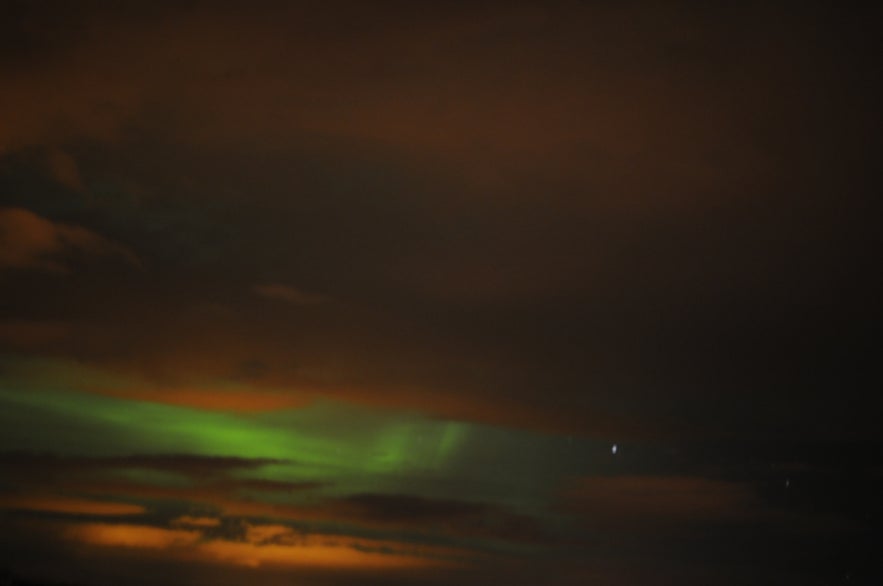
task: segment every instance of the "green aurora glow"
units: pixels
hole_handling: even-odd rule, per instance
[[[221,456],[282,461],[253,471],[239,471],[241,475],[291,482],[318,482],[326,484],[328,493],[388,492],[476,500],[492,499],[522,506],[540,506],[561,475],[578,473],[586,467],[586,459],[578,456],[580,450],[600,454],[598,442],[549,436],[458,421],[434,419],[415,413],[378,410],[330,401],[318,401],[306,407],[271,412],[243,414],[213,411],[50,388],[10,390],[8,383],[0,395],[3,442],[24,451],[51,451],[68,455],[114,456],[134,454],[182,453],[205,456]],[[44,433],[31,433],[35,425],[45,426]]]

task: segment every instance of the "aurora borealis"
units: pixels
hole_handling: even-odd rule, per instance
[[[828,3],[745,2],[727,7],[690,2],[309,2],[0,0],[0,584],[73,586],[418,585],[811,585],[878,583],[883,471],[879,400],[881,319],[879,163],[881,70],[873,14]]]

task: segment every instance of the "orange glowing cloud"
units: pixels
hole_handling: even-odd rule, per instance
[[[311,537],[298,544],[272,544],[258,545],[250,543],[217,540],[202,544],[198,552],[207,559],[252,567],[271,565],[295,567],[313,567],[333,569],[391,569],[453,565],[452,561],[422,556],[419,549],[403,549],[401,544],[395,544],[397,549],[389,549],[390,542],[373,542],[350,538]],[[367,545],[373,546],[373,551],[362,550]]]
[[[462,563],[468,552],[451,548],[419,545],[383,540],[376,540],[337,535],[301,534],[283,525],[248,525],[244,540],[218,539],[207,538],[200,530],[187,530],[127,524],[90,523],[68,526],[62,534],[68,539],[91,546],[132,548],[163,551],[165,555],[178,559],[213,562],[252,567],[264,566],[305,567],[335,569],[387,569],[450,566]]]
[[[476,553],[457,548],[406,543],[397,541],[372,539],[342,535],[304,534],[284,525],[246,525],[245,541],[214,540],[201,545],[202,552],[219,560],[253,567],[264,565],[307,566],[337,568],[397,568],[454,565],[475,557]]]
[[[175,529],[169,529],[139,525],[123,524],[119,525],[98,523],[71,526],[66,533],[68,537],[81,542],[94,545],[154,549],[164,549],[190,546],[196,543],[202,535],[199,531]]]
[[[194,517],[187,515],[176,518],[169,523],[173,526],[180,526],[198,528],[208,528],[220,526],[220,519],[209,517]]]
[[[290,536],[292,532],[291,528],[284,525],[255,525],[247,524],[245,539],[248,543],[257,544],[263,544],[284,536]]]

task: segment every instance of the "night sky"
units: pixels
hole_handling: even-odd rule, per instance
[[[883,539],[883,280],[881,276],[881,69],[878,14],[841,3],[528,1],[118,2],[0,1],[0,583],[88,586],[591,585],[815,585],[883,583],[878,541]]]

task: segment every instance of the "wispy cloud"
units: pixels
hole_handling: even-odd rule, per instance
[[[19,208],[0,208],[0,269],[34,269],[61,272],[69,271],[72,257],[83,256],[97,256],[114,257],[136,266],[140,266],[140,261],[129,249],[98,234],[80,226],[51,221],[25,209]]]
[[[313,305],[321,303],[327,300],[322,296],[304,292],[292,286],[279,284],[263,284],[254,286],[254,292],[261,297],[282,301],[295,305]]]

